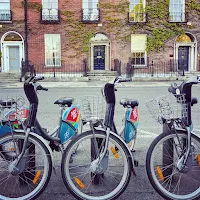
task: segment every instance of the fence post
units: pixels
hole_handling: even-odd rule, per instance
[[[184,69],[185,71],[184,66],[184,60],[183,62],[183,66],[182,64],[183,72],[183,76],[185,76],[185,72]]]
[[[154,67],[153,69],[154,66],[153,59],[152,62],[150,66],[151,66],[151,75],[153,78],[154,74]]]
[[[54,71],[54,79],[55,77],[55,54],[53,50],[53,59]]]
[[[131,79],[132,77],[132,73],[133,69],[132,68],[131,58],[129,56],[129,62],[127,63],[126,76],[127,79]]]
[[[88,70],[87,65],[87,59],[84,59],[83,62],[84,73],[83,76],[86,77],[87,77],[87,68]]]
[[[117,71],[119,77],[120,75],[121,77],[121,61],[118,59],[114,59],[114,70]]]

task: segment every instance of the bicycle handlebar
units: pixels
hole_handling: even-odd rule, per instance
[[[200,83],[200,76],[194,76],[192,77],[187,80],[182,82],[181,85],[178,86],[176,83],[171,84],[171,85],[168,89],[169,92],[175,95],[184,94],[186,94],[187,97],[187,94],[191,93],[191,90],[190,92],[192,85]]]

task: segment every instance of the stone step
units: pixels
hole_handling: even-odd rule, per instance
[[[101,70],[97,71],[98,70],[94,71],[91,71],[86,74],[89,76],[117,76],[118,75],[117,71],[99,71]]]
[[[6,72],[8,73],[4,72],[1,72],[0,75],[0,82],[3,83],[7,82],[8,83],[12,83],[19,82],[19,81],[21,74],[22,73],[14,73]]]

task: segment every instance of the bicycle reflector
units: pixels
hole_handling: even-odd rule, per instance
[[[85,189],[85,185],[83,183],[79,178],[75,177],[74,179],[75,181],[81,189]]]
[[[110,149],[114,156],[114,157],[118,159],[119,157],[118,152],[114,149],[116,148],[112,147]]]
[[[164,181],[164,177],[161,169],[158,165],[156,168],[156,170],[158,175],[162,181]]]
[[[198,164],[200,167],[200,154],[198,154],[197,157]]]
[[[41,170],[37,171],[37,172],[32,182],[34,183],[32,184],[36,184],[41,174]]]

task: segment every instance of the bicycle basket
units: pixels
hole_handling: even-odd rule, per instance
[[[103,98],[104,97],[92,96],[83,96],[80,103],[80,108],[81,118],[86,121],[94,121],[103,120],[105,112],[104,113],[105,107],[105,102]]]
[[[149,101],[146,101],[146,105],[153,119],[154,119],[157,121],[162,124],[163,123],[163,119],[169,120],[178,118],[182,119],[187,120],[187,107],[185,98],[185,94],[176,95],[176,96],[175,96],[171,94],[159,97],[158,97]]]
[[[28,117],[28,113],[29,107],[28,109],[27,104],[24,98],[24,97],[17,95],[14,95],[10,96],[1,96],[0,99],[0,121],[9,121],[7,120],[14,121],[22,121]]]

